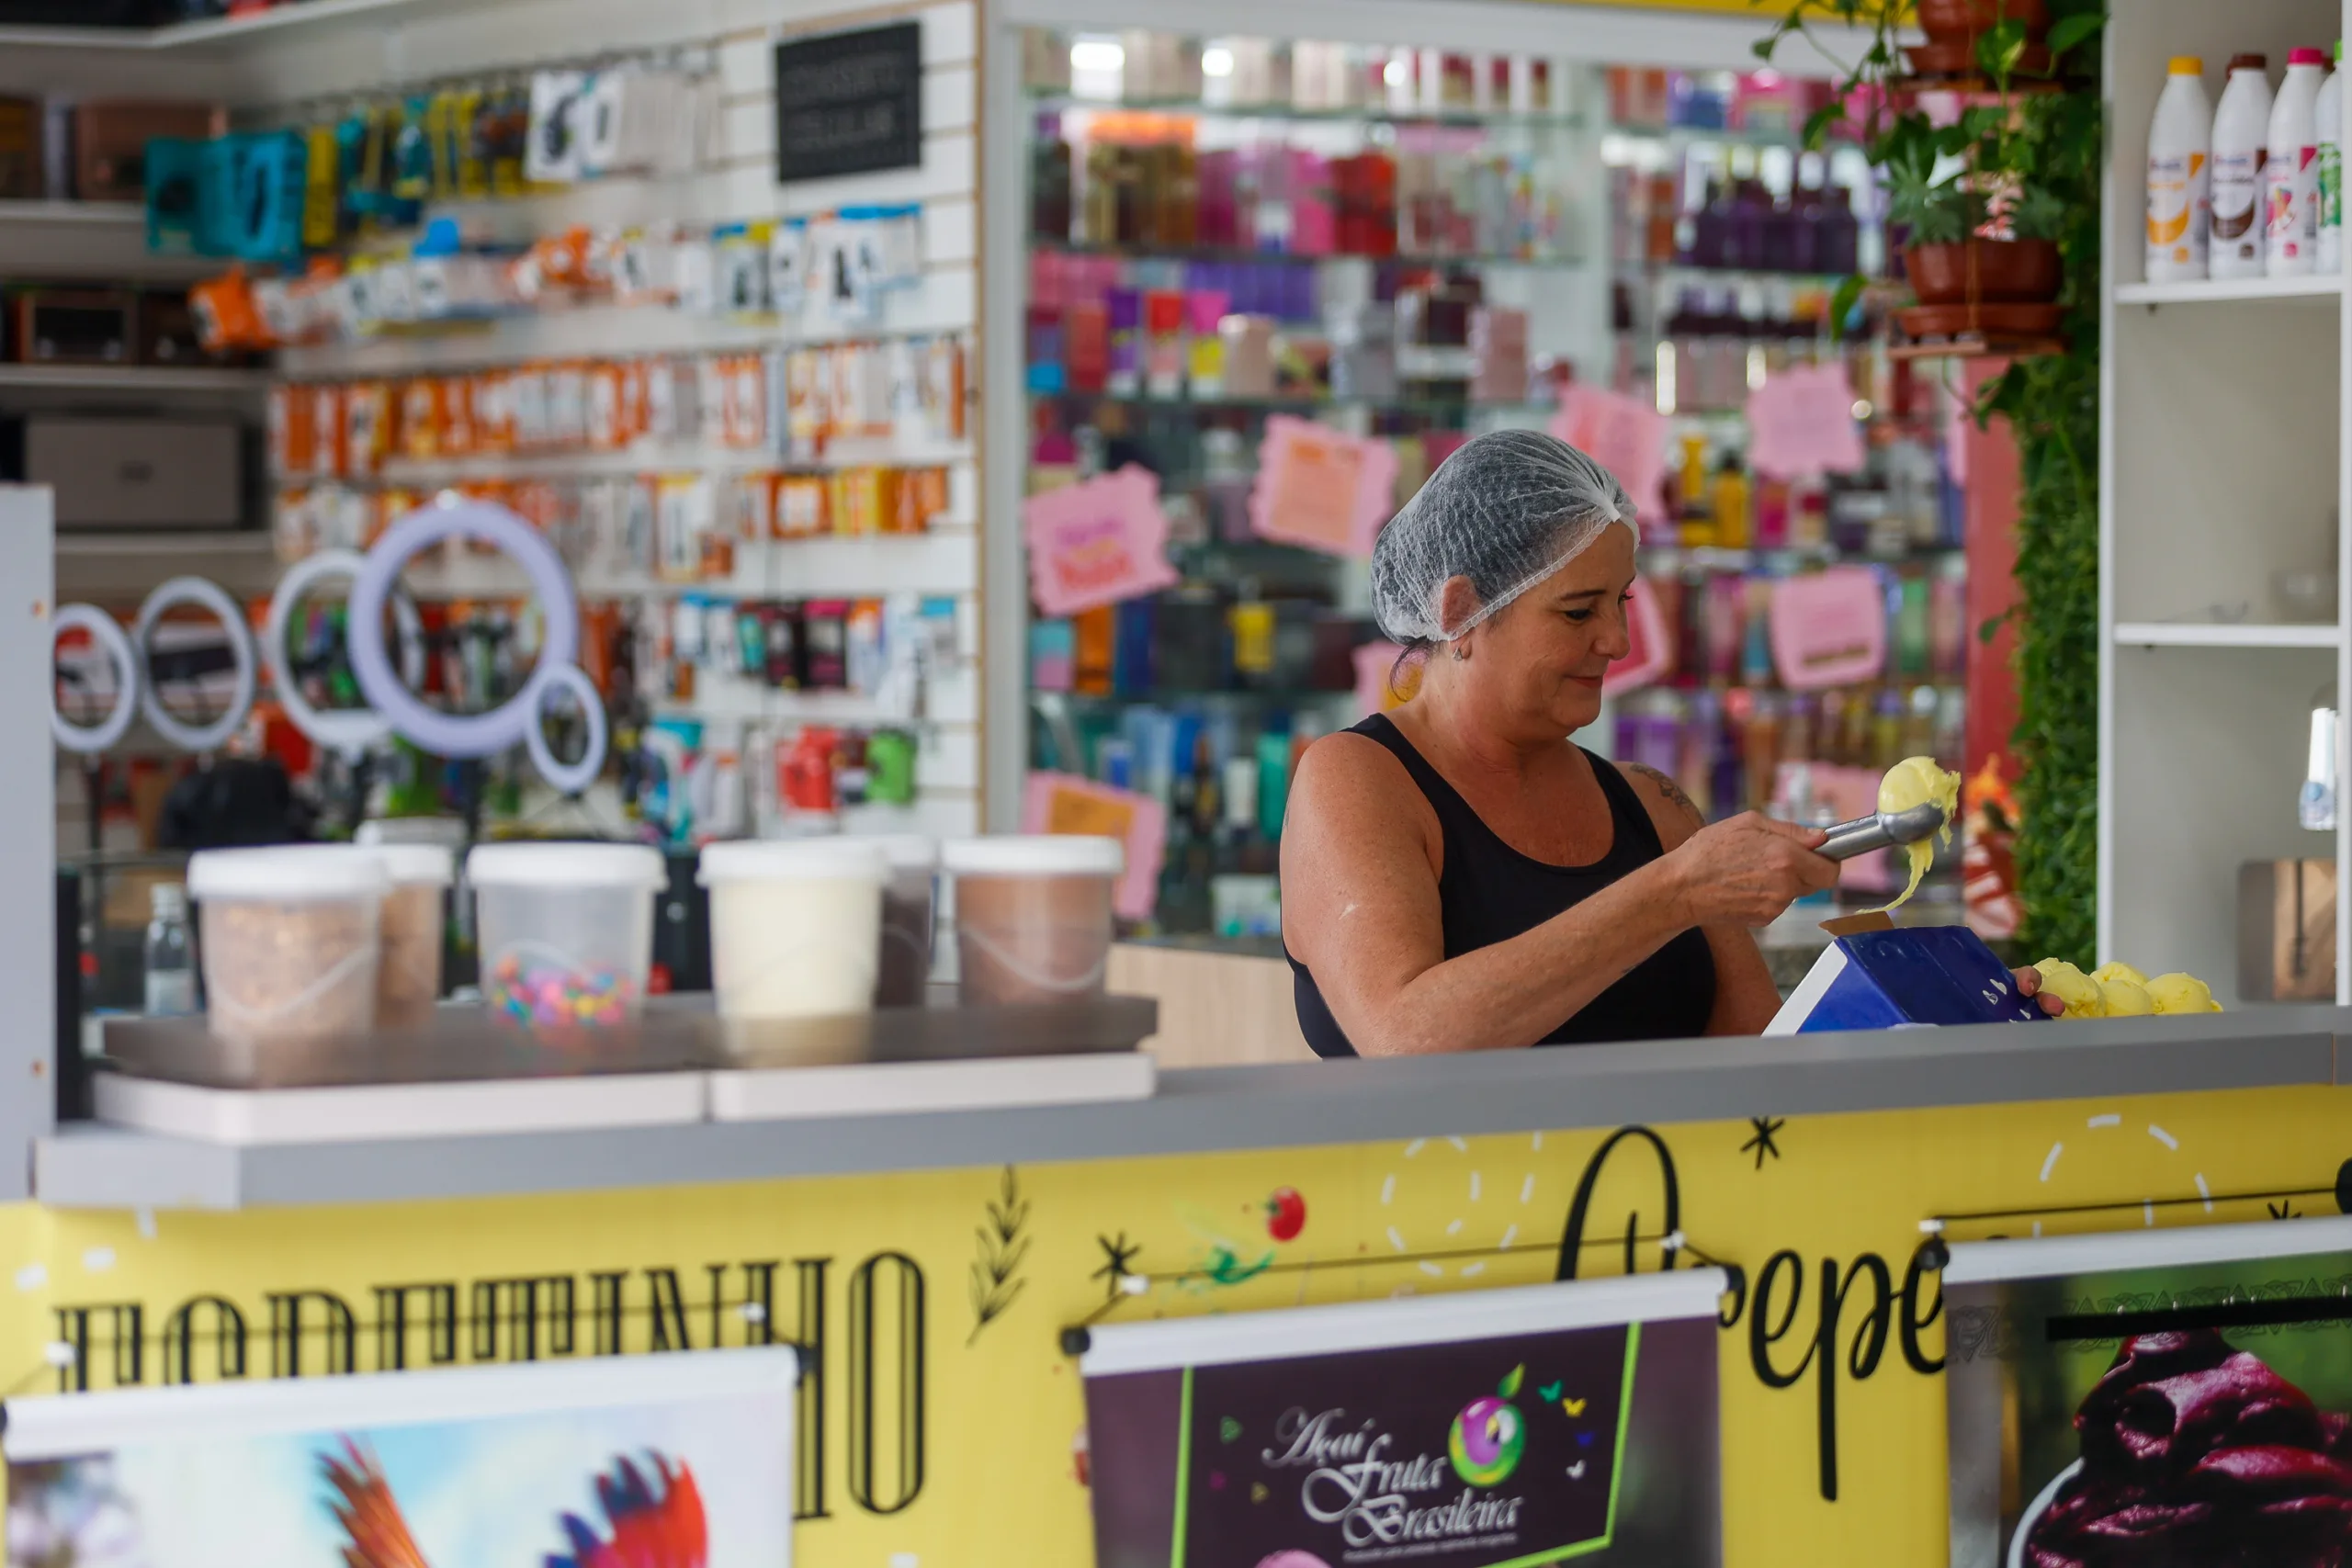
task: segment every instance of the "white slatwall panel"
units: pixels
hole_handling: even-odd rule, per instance
[[[499,322],[486,333],[293,350],[283,360],[289,376],[316,379],[401,375],[568,357],[741,350],[786,342],[955,332],[978,339],[978,23],[973,0],[899,11],[819,6],[801,0],[510,0],[504,4],[393,22],[377,34],[288,39],[242,55],[232,66],[246,104],[281,106],[330,93],[578,58],[663,51],[717,70],[720,85],[709,161],[690,176],[611,179],[520,202],[466,204],[453,215],[505,239],[578,226],[627,226],[669,220],[695,226],[825,213],[843,205],[922,205],[924,274],[919,287],[891,294],[878,326],[854,327],[815,319],[787,326],[697,318],[662,309],[592,308]],[[923,26],[925,137],[920,168],[782,187],[775,183],[772,51],[779,37],[885,22],[910,14]],[[744,548],[733,581],[686,589],[718,597],[861,596],[904,589],[959,600],[959,636],[968,660],[978,654],[979,492],[977,459],[969,446],[948,454],[952,504],[941,525],[924,537],[832,538]],[[911,813],[877,808],[859,814],[862,825],[966,835],[980,828],[979,674],[970,663],[933,682],[917,769],[924,799]],[[871,705],[846,694],[786,694],[725,679],[704,681],[690,710],[715,718],[779,727],[881,722]],[[449,570],[417,572],[420,589],[442,594],[494,593],[514,575],[504,563],[467,558]],[[607,593],[650,585],[587,582]]]

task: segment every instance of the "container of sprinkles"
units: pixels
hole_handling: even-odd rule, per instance
[[[481,989],[492,1016],[539,1034],[560,1034],[634,1025],[641,1013],[650,957],[656,893],[667,883],[662,855],[646,846],[590,843],[505,843],[476,847],[467,858],[467,878],[475,892]]]

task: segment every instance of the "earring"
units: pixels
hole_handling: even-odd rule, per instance
[[[1459,639],[1452,644],[1451,650],[1452,659],[1456,662],[1466,662],[1470,655],[1467,645]]]

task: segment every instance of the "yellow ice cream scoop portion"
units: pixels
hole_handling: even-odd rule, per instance
[[[1880,786],[1877,807],[1882,814],[1905,812],[1932,804],[1942,807],[1945,822],[1939,838],[1947,848],[1951,841],[1953,821],[1957,818],[1962,781],[1959,773],[1943,770],[1930,758],[1912,757],[1898,763],[1886,773]],[[1923,840],[1905,846],[1909,860],[1909,880],[1905,891],[1881,912],[1890,912],[1911,900],[1933,860],[1931,844]]]
[[[2148,1016],[2155,1010],[2150,993],[2140,984],[2120,976],[2110,980],[2098,981],[2095,976],[2094,982],[2099,984],[2105,1003],[2106,1015],[2109,1017]]]
[[[2147,982],[2146,988],[2157,1015],[2216,1013],[2223,1010],[2214,999],[2210,986],[2186,973],[2172,973],[2154,977]]]
[[[2131,965],[2120,962],[2111,962],[2093,971],[2090,977],[2104,986],[2121,980],[2143,988],[2148,985],[2148,976]]]
[[[2035,965],[2044,993],[2057,997],[2065,1006],[2065,1017],[2069,1019],[2099,1018],[2108,1015],[2107,995],[2101,985],[2071,963],[2049,957]]]

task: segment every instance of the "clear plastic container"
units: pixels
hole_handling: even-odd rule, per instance
[[[209,1000],[208,1027],[216,1038],[254,1053],[256,1061],[277,1048],[367,1032],[376,1024],[381,908],[387,884],[384,867],[374,852],[347,846],[307,845],[199,852],[189,862],[187,886],[199,911],[199,951]]]
[[[879,962],[884,889],[890,867],[880,845],[862,840],[818,839],[714,842],[701,851],[698,881],[709,890],[712,973],[718,1013],[728,1021],[866,1015],[873,1008]]]
[[[380,956],[378,985],[378,1027],[390,1030],[420,1030],[432,1025],[441,991],[446,938],[446,898],[454,880],[455,862],[449,851],[423,844],[389,843],[371,850],[383,863],[389,882],[380,923]]]
[[[494,1015],[542,1033],[633,1025],[641,1013],[650,957],[655,894],[666,885],[666,868],[660,852],[639,845],[551,842],[483,845],[469,852],[465,875],[475,895],[484,998]]]
[[[1124,868],[1123,846],[1114,839],[1070,835],[971,839],[944,845],[941,864],[955,879],[961,995],[967,1003],[1040,1003],[1095,997],[1102,993],[1112,937],[1114,887]]]
[[[922,1006],[933,965],[935,890],[939,849],[935,840],[919,834],[874,838],[888,863],[889,873],[882,898],[880,963],[874,1000],[878,1008]]]

